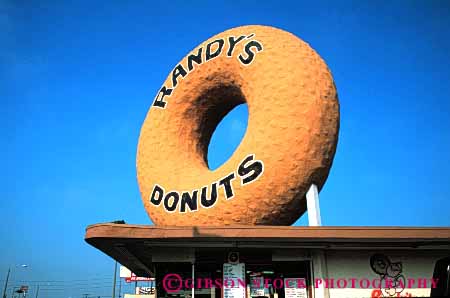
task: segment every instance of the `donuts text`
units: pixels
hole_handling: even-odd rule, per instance
[[[220,190],[222,190],[222,194],[226,200],[232,199],[234,196],[233,182],[236,178],[236,172],[241,181],[241,186],[244,186],[257,180],[264,173],[264,163],[260,160],[256,160],[254,154],[250,154],[240,163],[237,171],[232,173],[214,182],[210,185],[201,187],[202,188],[191,191],[185,191],[181,192],[172,190],[167,192],[165,190],[162,186],[155,184],[151,193],[149,200],[151,204],[158,207],[161,203],[166,212],[176,212],[177,210],[181,213],[184,213],[188,211],[193,212],[198,210],[200,206],[203,208],[212,208],[217,202],[220,194]],[[208,195],[208,189],[210,194]]]
[[[242,65],[247,66],[252,63],[257,53],[263,50],[263,45],[258,40],[252,39],[255,35],[253,33],[247,36],[243,35],[238,37],[230,36],[227,39],[223,38],[216,39],[210,42],[204,47],[200,47],[194,52],[187,56],[187,66],[180,63],[174,68],[171,74],[171,87],[163,85],[156,96],[153,105],[154,107],[165,109],[168,102],[164,101],[165,96],[169,97],[182,79],[186,77],[191,71],[195,69],[195,64],[200,65],[203,63],[211,60],[226,52],[226,57],[233,57],[233,55],[236,45],[242,42],[246,42],[243,48],[243,52],[238,54],[236,58]],[[225,42],[228,48],[224,51]]]

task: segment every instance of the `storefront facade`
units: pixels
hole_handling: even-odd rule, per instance
[[[156,297],[224,298],[231,297],[255,298],[348,297],[426,297],[438,295],[448,295],[448,271],[450,251],[450,228],[304,227],[240,226],[218,227],[163,227],[108,224],[100,224],[87,227],[86,241],[115,259],[138,275],[156,277]],[[233,279],[227,279],[227,273],[232,267],[241,270]]]

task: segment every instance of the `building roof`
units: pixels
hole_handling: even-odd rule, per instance
[[[136,273],[144,276],[149,274],[152,260],[150,250],[158,247],[169,248],[181,247],[206,248],[266,248],[270,249],[291,248],[317,249],[427,249],[450,250],[450,228],[444,227],[332,227],[328,226],[316,227],[282,226],[198,226],[182,227],[104,223],[87,226],[85,238],[86,242],[107,254]]]
[[[119,224],[109,223],[89,225],[86,230],[86,241],[95,246],[96,242],[112,238],[123,239],[176,240],[188,239],[192,241],[199,240],[250,240],[254,241],[263,240],[271,240],[276,242],[287,240],[298,242],[320,242],[324,241],[333,242],[378,242],[382,241],[393,242],[429,242],[450,243],[450,227],[361,227],[357,226],[351,227],[343,227],[328,226],[314,227],[292,226],[193,226],[186,227]]]

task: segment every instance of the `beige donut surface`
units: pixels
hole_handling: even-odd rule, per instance
[[[311,47],[297,37],[283,30],[265,26],[242,26],[225,31],[207,40],[192,51],[176,65],[157,94],[141,128],[137,154],[137,171],[138,181],[145,208],[154,224],[182,226],[248,224],[290,225],[306,210],[305,194],[312,183],[322,187],[328,175],[336,149],[339,126],[339,105],[332,76],[325,63]],[[206,160],[209,141],[216,126],[231,109],[242,103],[247,103],[249,114],[247,130],[241,143],[228,161],[214,171],[209,169]]]

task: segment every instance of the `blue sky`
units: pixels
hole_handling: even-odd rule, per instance
[[[135,156],[140,127],[156,92],[174,65],[193,48],[209,37],[228,28],[249,24],[271,25],[291,32],[308,42],[324,59],[332,71],[339,94],[341,109],[341,127],[337,152],[329,178],[320,196],[323,225],[450,226],[450,211],[450,6],[448,1],[332,1],[328,2],[234,1],[176,1],[164,2],[106,1],[0,1],[0,74],[2,177],[0,184],[2,224],[0,228],[0,282],[2,286],[8,266],[13,266],[12,285],[27,283],[34,287],[39,282],[47,293],[46,297],[80,297],[82,293],[110,296],[113,261],[84,242],[84,229],[88,224],[121,219],[129,223],[150,224],[140,198],[136,179]],[[240,106],[226,119],[212,140],[210,163],[213,167],[225,160],[245,132],[247,111],[245,106]],[[306,225],[305,215],[296,224]],[[23,263],[30,268],[13,267]]]

